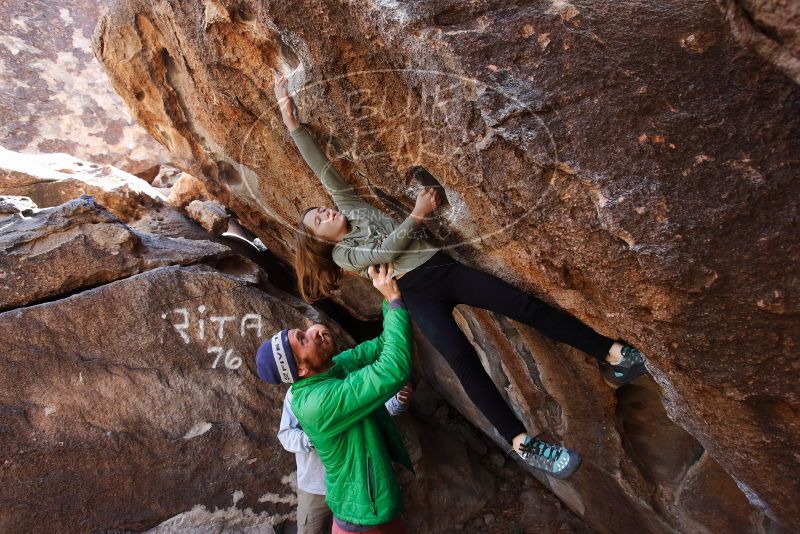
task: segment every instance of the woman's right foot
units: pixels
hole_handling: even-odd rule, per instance
[[[616,388],[631,382],[647,372],[644,362],[644,357],[639,350],[629,345],[625,345],[621,350],[622,358],[620,362],[616,364],[602,364],[601,371],[605,380],[611,387]]]
[[[527,436],[521,445],[518,453],[527,464],[557,479],[566,479],[576,471],[581,462],[581,456],[578,452],[534,438]]]

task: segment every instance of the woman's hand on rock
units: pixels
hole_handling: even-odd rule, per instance
[[[284,123],[290,131],[295,129],[299,126],[299,122],[297,118],[297,109],[288,91],[288,80],[284,74],[276,71],[275,75],[274,90],[277,102],[278,102],[282,117]]]
[[[441,203],[440,192],[435,188],[426,188],[418,191],[415,206],[411,214],[411,216],[419,220],[423,220],[431,213],[438,208]]]

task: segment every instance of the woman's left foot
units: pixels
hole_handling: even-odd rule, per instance
[[[621,350],[622,358],[620,362],[614,365],[610,364],[605,364],[601,366],[601,371],[605,380],[611,387],[616,388],[631,382],[647,372],[644,363],[644,357],[639,350],[629,345],[625,345]]]
[[[549,476],[559,479],[567,479],[577,470],[581,463],[582,457],[578,452],[561,446],[549,443],[540,439],[527,436],[517,452],[528,465],[543,472]]]

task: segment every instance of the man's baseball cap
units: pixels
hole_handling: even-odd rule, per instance
[[[288,328],[279,332],[269,339],[262,343],[257,352],[256,357],[257,374],[261,379],[270,384],[293,383],[299,379],[296,362],[288,338]]]

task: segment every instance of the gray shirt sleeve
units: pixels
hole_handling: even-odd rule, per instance
[[[291,409],[291,390],[288,390],[284,400],[280,426],[277,436],[285,450],[295,453],[307,452],[311,452],[314,448],[305,432],[299,426],[299,422],[294,415]]]
[[[397,398],[397,394],[396,394],[388,400],[385,404],[385,406],[390,415],[391,416],[395,416],[405,412],[408,408],[408,403],[403,403]]]
[[[414,240],[413,232],[418,226],[418,222],[413,218],[409,216],[388,236],[380,243],[375,244],[349,245],[342,243],[337,244],[333,250],[333,259],[339,265],[348,265],[360,271],[374,265],[392,262],[407,249]]]
[[[346,184],[338,172],[304,126],[300,126],[289,133],[305,161],[332,197],[339,211],[347,211],[360,208],[366,205],[371,208],[361,197],[354,192],[352,187]]]

